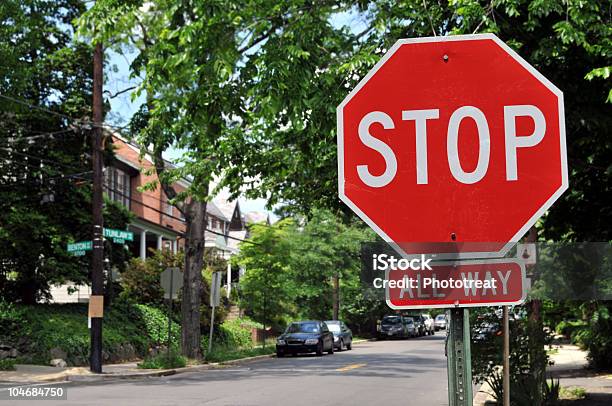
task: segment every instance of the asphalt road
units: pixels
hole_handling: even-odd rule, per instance
[[[166,377],[88,384],[67,384],[68,401],[44,401],[45,405],[217,405],[221,406],[318,405],[415,405],[420,406],[448,404],[447,396],[446,363],[444,352],[444,332],[437,335],[406,340],[371,342],[354,345],[353,350],[320,357],[303,355],[298,357],[270,358],[220,369],[189,373]],[[18,405],[41,404],[37,402],[18,401]]]

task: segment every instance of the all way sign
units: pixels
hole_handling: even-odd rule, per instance
[[[516,305],[525,301],[527,286],[524,263],[518,260],[508,259],[489,259],[478,261],[468,261],[431,264],[432,271],[411,270],[388,270],[384,280],[374,280],[374,287],[385,287],[387,304],[393,309],[426,308],[437,308],[502,305]]]

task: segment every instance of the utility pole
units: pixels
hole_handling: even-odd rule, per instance
[[[95,295],[103,298],[104,288],[103,265],[104,257],[103,222],[103,159],[102,155],[103,147],[103,137],[102,133],[103,111],[102,89],[103,83],[103,51],[102,44],[97,42],[94,49],[93,68],[93,122],[92,145],[93,180],[92,195],[93,233],[91,285],[92,293],[90,303],[91,328],[90,335],[90,371],[97,373],[102,373],[102,313],[92,314],[92,302]]]

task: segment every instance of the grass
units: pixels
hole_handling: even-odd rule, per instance
[[[15,365],[16,361],[12,359],[3,359],[5,360],[0,360],[0,371],[11,371],[15,370]]]
[[[166,353],[160,353],[153,357],[149,357],[144,360],[138,364],[138,368],[145,369],[164,369],[181,368],[187,366],[187,358],[179,354],[175,351],[171,351],[170,356]]]
[[[271,354],[275,352],[275,348],[273,344],[267,344],[265,348],[261,346],[241,349],[229,348],[223,346],[213,347],[211,353],[206,355],[206,361],[211,362],[221,362],[256,356]]]
[[[581,387],[560,387],[559,399],[564,400],[580,400],[586,398],[586,390]]]

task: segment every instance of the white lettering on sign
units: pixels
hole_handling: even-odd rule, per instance
[[[359,135],[360,139],[364,144],[380,153],[384,157],[386,169],[383,174],[379,176],[375,176],[370,173],[367,165],[361,165],[357,166],[357,171],[360,178],[365,184],[371,187],[383,187],[390,183],[396,175],[397,169],[397,162],[396,157],[393,151],[387,144],[371,135],[368,131],[372,123],[380,123],[386,129],[392,129],[395,127],[392,118],[385,113],[377,111],[373,111],[364,116],[359,125]]]
[[[518,180],[517,167],[517,148],[531,147],[536,145],[542,141],[546,130],[546,122],[542,111],[532,105],[517,105],[513,106],[504,106],[505,149],[506,153],[506,180],[511,181]],[[534,130],[532,134],[528,136],[521,136],[517,137],[516,130],[516,116],[526,116],[531,117],[534,122]]]
[[[483,112],[477,108],[472,106],[464,106],[454,111],[450,118],[448,126],[447,145],[447,153],[448,161],[451,172],[455,179],[464,184],[471,184],[476,183],[484,177],[488,169],[490,152],[490,140],[489,127],[485,116]],[[467,117],[472,118],[476,123],[478,131],[479,143],[479,155],[477,165],[473,172],[465,172],[462,167],[460,161],[458,148],[459,128],[462,120]]]
[[[490,156],[490,130],[485,114],[475,106],[462,106],[453,112],[449,120],[447,131],[447,156],[450,172],[456,180],[464,184],[473,184],[482,180],[488,171]],[[517,149],[532,147],[539,144],[545,135],[546,121],[542,111],[533,105],[513,105],[504,107],[504,128],[506,171],[506,181],[518,181]],[[374,111],[365,115],[360,122],[358,130],[360,140],[366,146],[378,152],[385,160],[385,171],[380,175],[372,175],[367,165],[357,165],[357,173],[362,182],[368,186],[378,188],[388,185],[397,175],[397,158],[391,147],[386,143],[370,134],[370,126],[375,123],[381,124],[384,129],[395,129],[395,123],[389,115],[380,111]],[[428,184],[427,120],[439,119],[439,109],[427,109],[425,110],[402,110],[402,120],[406,121],[415,120],[416,164],[416,184]],[[461,164],[458,145],[460,125],[464,118],[470,118],[475,122],[478,131],[479,147],[478,161],[475,170],[466,173]],[[533,134],[519,136],[516,132],[516,117],[530,117],[534,123]]]
[[[411,120],[415,120],[416,144],[416,162],[417,184],[427,184],[428,182],[427,140],[426,119],[439,119],[439,109],[431,109],[429,110],[412,110],[402,111],[402,119],[406,121]]]

